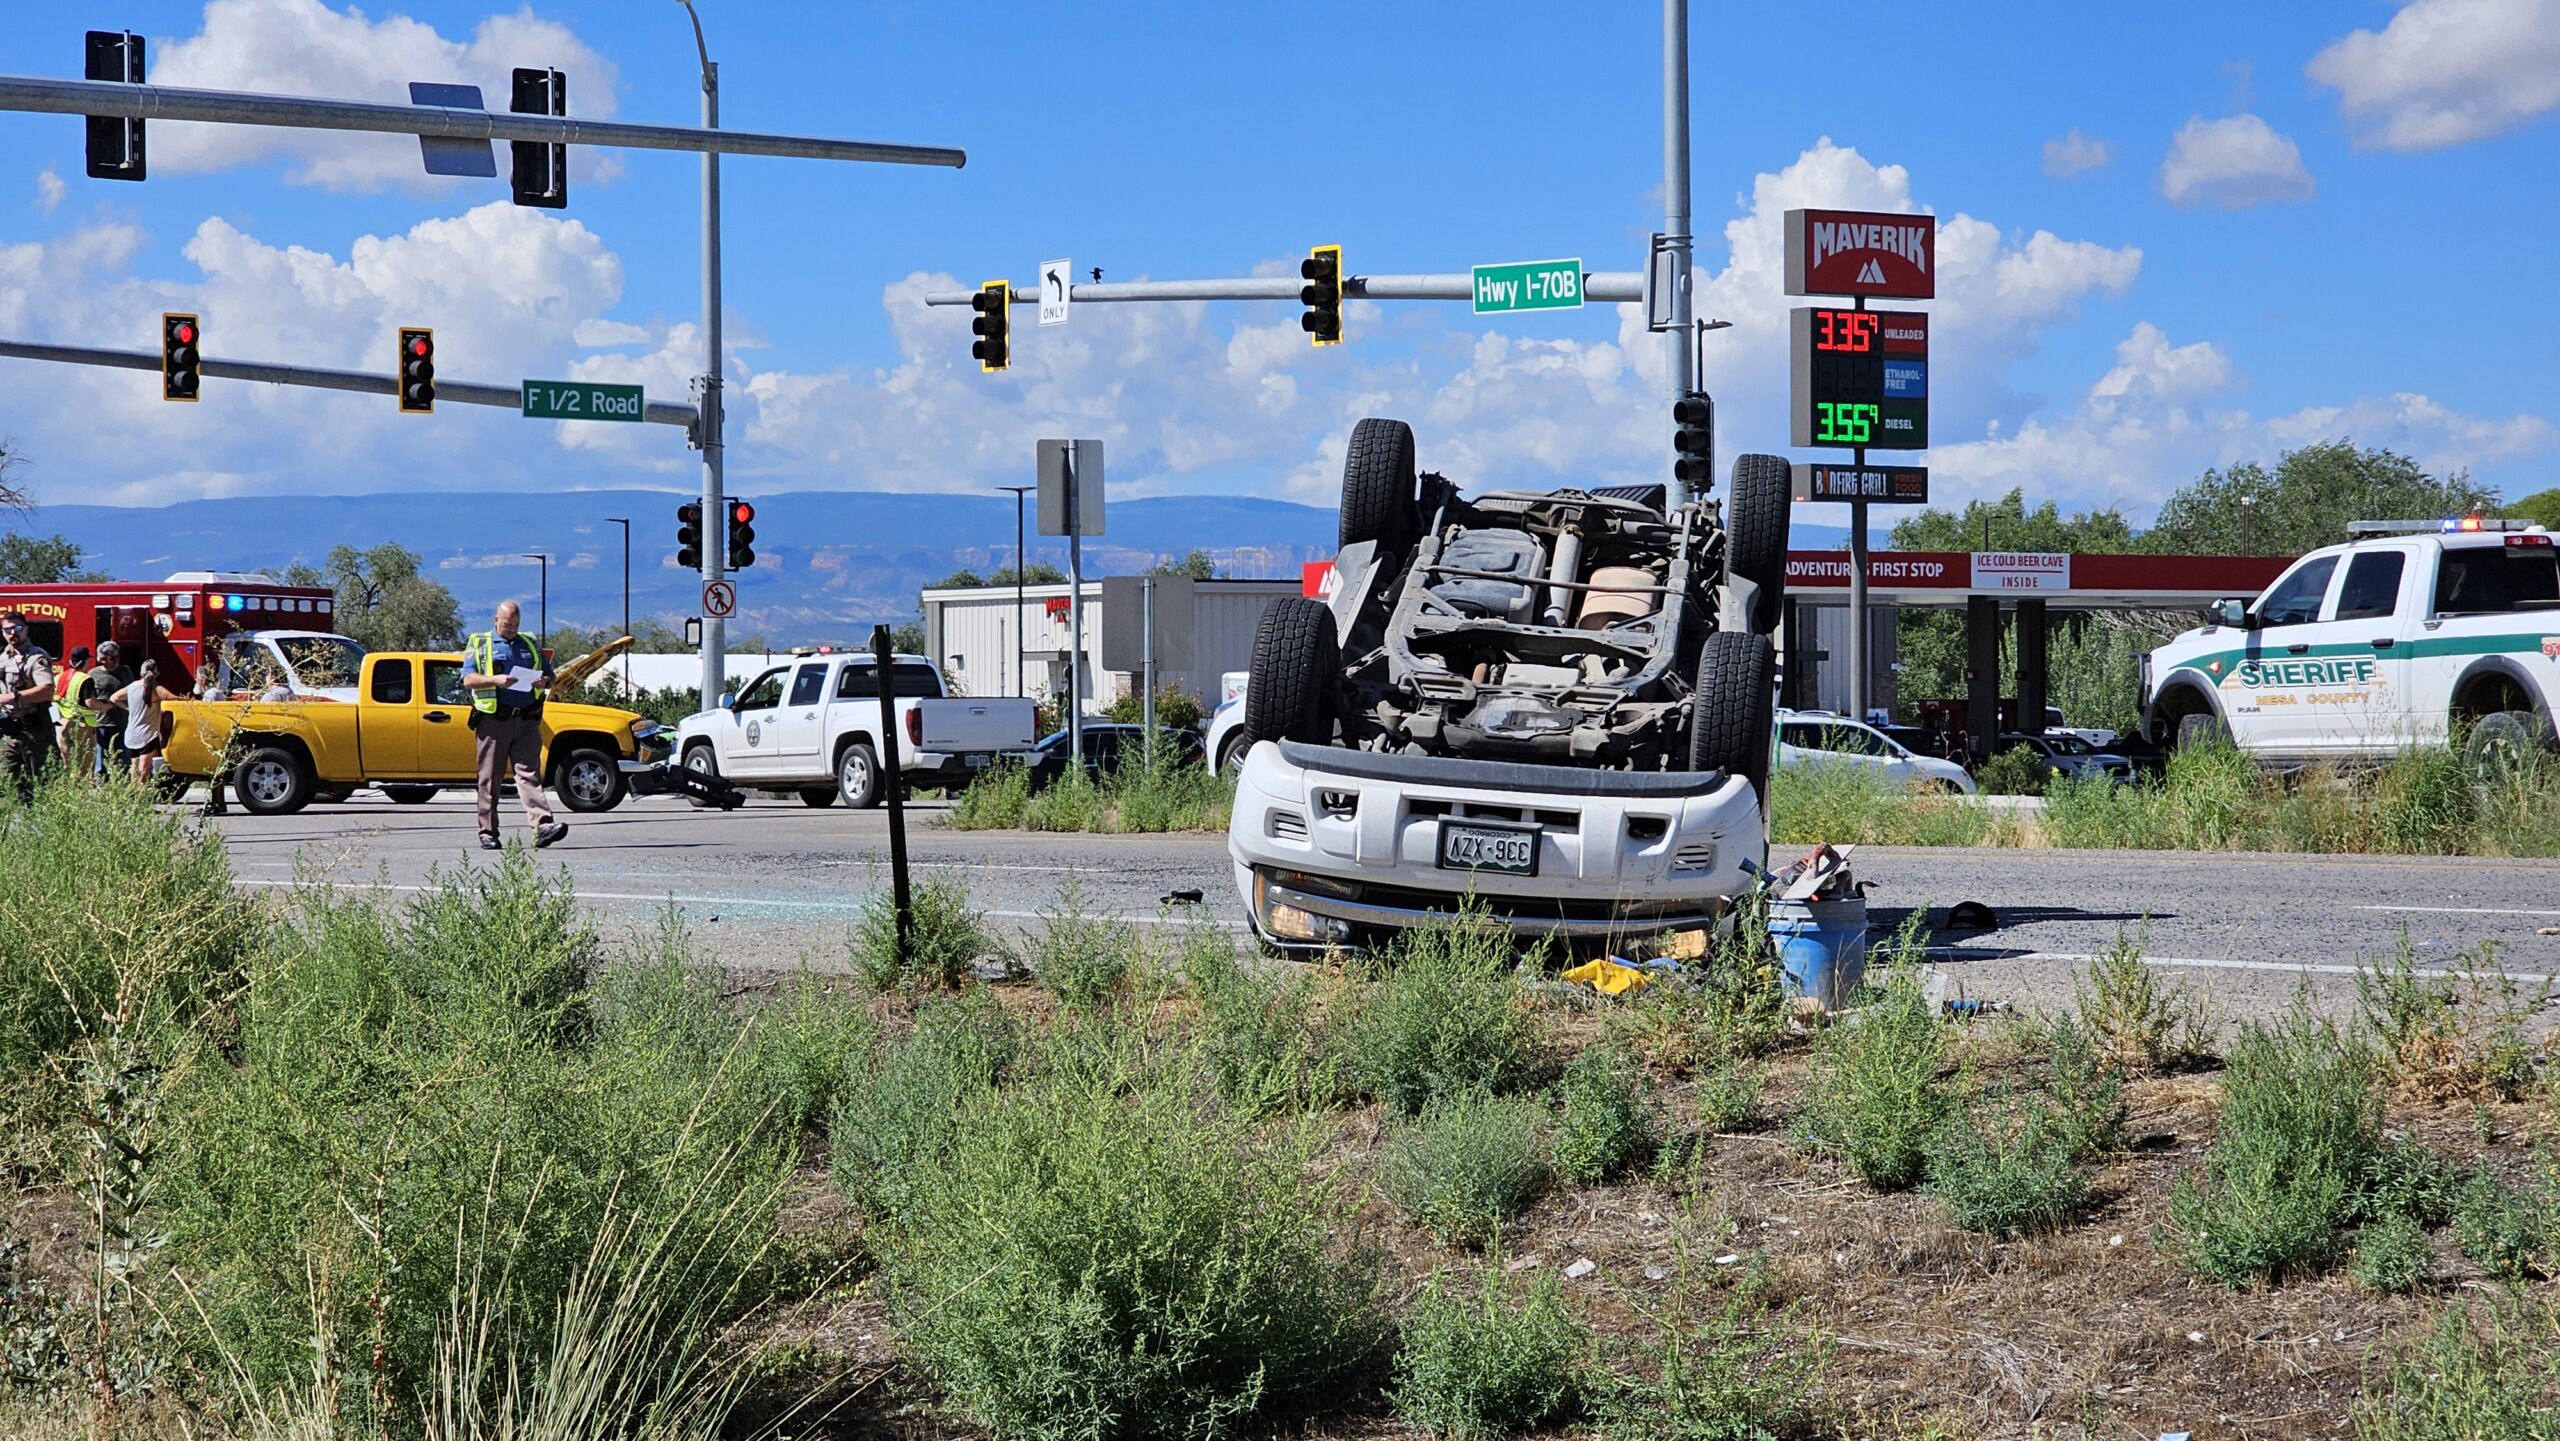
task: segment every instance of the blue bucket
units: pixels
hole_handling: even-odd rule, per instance
[[[1771,900],[1769,928],[1777,949],[1784,990],[1790,995],[1815,999],[1828,1009],[1842,1009],[1861,985],[1866,961],[1868,923],[1864,897],[1853,897],[1835,902]]]

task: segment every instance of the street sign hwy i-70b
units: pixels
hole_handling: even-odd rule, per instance
[[[522,383],[522,417],[561,420],[596,420],[638,423],[644,419],[646,406],[642,386],[575,382],[554,382],[527,380]]]
[[[1473,266],[1473,313],[1480,314],[1574,308],[1583,306],[1582,262],[1577,258]]]

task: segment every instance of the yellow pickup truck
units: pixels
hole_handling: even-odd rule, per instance
[[[165,761],[173,781],[200,781],[220,774],[232,785],[243,808],[258,815],[296,812],[320,794],[374,785],[399,804],[423,804],[441,787],[475,784],[475,740],[461,654],[375,653],[365,656],[354,702],[321,699],[173,701],[166,706],[173,720]],[[543,712],[543,773],[564,806],[576,812],[612,810],[628,792],[620,762],[666,760],[673,735],[636,713],[609,707],[553,702]],[[596,668],[614,647],[561,666],[556,673],[564,689]]]

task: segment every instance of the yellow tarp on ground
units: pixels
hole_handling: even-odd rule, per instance
[[[1624,964],[1610,958],[1600,958],[1562,972],[1560,978],[1568,982],[1587,984],[1603,995],[1616,996],[1641,988],[1653,979],[1653,971]]]

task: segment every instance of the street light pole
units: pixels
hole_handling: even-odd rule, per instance
[[[1024,595],[1027,564],[1025,557],[1024,500],[1026,493],[1036,490],[1037,486],[1000,486],[996,489],[1011,492],[1016,500],[1017,523],[1016,564],[1016,598],[1015,625],[1017,646],[1014,673],[1015,693],[1027,696],[1027,638]]]
[[[722,372],[723,368],[719,160],[716,152],[703,152],[703,278],[706,367],[698,382],[700,415],[698,440],[703,454],[702,578],[706,584],[723,578],[726,562]],[[700,704],[705,711],[717,707],[724,682],[725,620],[706,611],[702,618]],[[701,72],[703,130],[718,129],[718,72],[708,53],[698,15],[691,0],[678,0],[686,9],[693,28]]]
[[[608,518],[609,522],[622,526],[623,553],[622,602],[622,620],[621,635],[631,637],[630,595],[630,520],[626,518]],[[626,646],[623,659],[624,698],[628,700],[630,693],[629,650]]]
[[[542,646],[547,646],[548,638],[547,615],[547,573],[549,557],[548,553],[524,553],[525,558],[536,560],[540,566],[539,616],[538,635]]]

